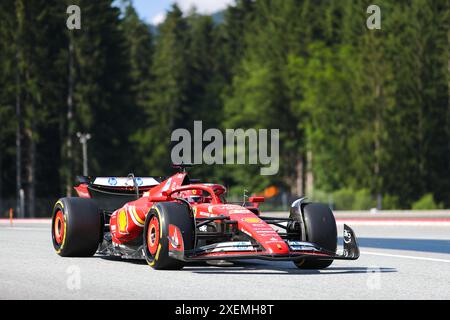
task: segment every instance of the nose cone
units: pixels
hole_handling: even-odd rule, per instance
[[[289,247],[273,228],[261,219],[253,214],[250,214],[240,219],[240,229],[249,234],[264,247],[265,250],[271,254],[285,254],[289,253]]]
[[[266,243],[262,244],[266,249],[269,253],[274,254],[288,254],[289,252],[289,248],[287,244],[280,238],[280,240],[276,241],[266,241]]]

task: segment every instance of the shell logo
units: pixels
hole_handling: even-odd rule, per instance
[[[250,223],[259,223],[261,220],[260,219],[255,217],[250,217],[252,218],[243,218],[242,221]]]
[[[123,208],[122,210],[119,211],[117,219],[118,219],[118,225],[120,234],[121,233],[128,233],[127,228],[128,224],[128,220],[126,212]]]

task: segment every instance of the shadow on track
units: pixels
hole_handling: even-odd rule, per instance
[[[142,259],[124,259],[120,257],[116,256],[110,256],[96,255],[90,258],[102,259],[102,260],[118,262],[134,264],[139,265],[144,265],[149,267],[146,261]],[[204,262],[195,262],[193,263],[189,263],[188,267],[189,266],[206,266],[208,265]]]
[[[254,261],[234,261],[232,266],[221,267],[208,265],[206,262],[200,262],[188,263],[183,269],[177,272],[189,272],[199,274],[225,274],[229,275],[233,274],[240,275],[291,275],[295,274],[314,275],[356,274],[373,272],[372,269],[364,267],[334,267],[332,266],[322,270],[305,270],[299,269],[289,262],[280,262],[264,263],[256,260]],[[94,258],[110,261],[142,265],[148,267],[145,260],[133,259],[123,259],[119,257],[107,256],[94,256]],[[383,273],[397,272],[396,268],[380,268],[376,271]]]
[[[374,271],[370,268],[362,267],[334,267],[332,266],[322,270],[305,270],[296,268],[293,264],[287,263],[280,264],[278,263],[270,263],[264,264],[253,262],[240,261],[234,263],[234,266],[230,267],[214,267],[210,266],[206,267],[196,267],[188,265],[182,270],[200,274],[225,274],[229,275],[234,274],[238,275],[242,274],[249,275],[291,275],[295,274],[304,275],[325,275],[348,274],[353,274],[370,273]],[[376,270],[381,273],[386,273],[397,272],[396,268],[380,268]]]
[[[91,258],[97,258],[104,260],[118,262],[123,262],[133,264],[143,265],[147,265],[147,263],[145,260],[139,259],[124,259],[120,257],[112,256],[111,256],[96,255]]]

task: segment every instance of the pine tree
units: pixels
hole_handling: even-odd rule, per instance
[[[129,63],[129,76],[131,83],[131,103],[135,106],[134,111],[134,119],[140,123],[146,123],[147,113],[151,107],[151,100],[153,80],[152,69],[152,64],[154,49],[153,36],[149,26],[140,20],[134,8],[130,2],[125,2],[124,16],[121,25],[127,43]],[[145,172],[149,170],[142,168],[141,159],[147,156],[145,152],[139,153],[140,138],[138,133],[141,126],[136,126],[136,128],[132,128],[130,139],[130,145],[128,149],[131,153],[135,155],[131,160],[132,168],[129,169],[134,172]]]
[[[260,190],[271,183],[270,179],[288,186],[290,193],[297,194],[304,194],[305,151],[305,144],[303,130],[299,125],[292,95],[289,91],[286,79],[286,67],[289,55],[299,53],[301,49],[296,42],[289,40],[302,37],[298,34],[302,31],[301,22],[293,17],[302,15],[300,9],[294,1],[273,2],[269,1],[258,1],[255,5],[255,19],[246,31],[246,53],[234,77],[230,96],[225,101],[225,124],[229,127],[280,129],[280,146],[282,162],[278,179],[274,177],[258,177],[258,166],[249,166],[241,170],[237,167],[239,180],[255,181],[252,187]],[[252,174],[256,178],[249,178]]]
[[[52,5],[48,6],[48,1],[34,1],[30,3],[19,0],[16,3],[17,25],[17,65],[19,77],[18,87],[22,112],[23,136],[25,180],[27,214],[33,217],[36,213],[36,200],[37,178],[40,162],[38,155],[42,154],[40,149],[41,145],[42,133],[41,129],[44,124],[48,125],[51,119],[52,108],[57,102],[51,99],[55,96],[51,90],[55,90],[52,65],[53,59],[58,51],[52,45],[48,45],[47,40],[53,32],[52,15]],[[52,44],[57,44],[57,37]]]
[[[96,150],[89,159],[90,174],[99,175],[123,175],[124,168],[130,165],[131,160],[127,152],[117,152],[117,150],[128,150],[128,138],[133,129],[132,123],[136,123],[136,106],[132,104],[131,95],[129,85],[129,61],[125,38],[120,26],[120,12],[118,8],[112,6],[112,0],[103,0],[94,2],[81,0],[74,3],[80,6],[82,13],[82,21],[81,30],[73,30],[74,66],[76,71],[74,75],[73,110],[74,114],[73,123],[74,127],[69,134],[75,134],[76,132],[91,133],[92,138],[89,142],[89,150]],[[74,146],[74,166],[75,174],[81,174],[81,145],[77,142]]]
[[[188,107],[189,73],[189,63],[187,49],[189,45],[189,32],[187,22],[178,6],[173,5],[165,20],[159,27],[158,34],[156,38],[154,55],[152,65],[152,72],[154,79],[149,107],[146,110],[146,117],[141,128],[135,138],[139,144],[140,154],[148,155],[141,160],[151,175],[162,175],[167,173],[167,169],[170,165],[170,138],[172,130],[179,128],[186,128],[190,125],[184,119],[189,117],[191,111]]]
[[[15,162],[10,159],[15,159],[14,138],[15,130],[17,123],[15,120],[15,98],[16,94],[15,85],[15,72],[16,70],[14,62],[15,58],[15,33],[14,33],[16,21],[15,16],[15,9],[14,0],[0,3],[0,86],[2,89],[0,91],[0,168],[0,217],[6,208],[3,207],[3,199],[15,193],[10,191],[15,188],[3,188],[3,185],[14,185]]]

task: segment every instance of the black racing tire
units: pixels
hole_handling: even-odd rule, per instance
[[[176,202],[162,202],[154,205],[149,212],[146,217],[143,236],[143,245],[145,258],[147,262],[153,269],[160,270],[179,270],[184,267],[185,262],[173,258],[169,256],[169,225],[171,224],[179,228],[183,238],[184,250],[191,250],[194,248],[195,236],[195,225],[194,218],[190,209],[187,204]]]
[[[333,214],[329,207],[323,204],[315,203],[309,203],[304,205],[303,210],[303,219],[306,235],[306,241],[314,243],[323,248],[334,253],[336,252],[337,246],[337,231],[336,222]],[[314,260],[304,259],[293,263],[300,269],[323,269],[328,267],[333,263],[333,259],[327,260]]]
[[[73,197],[59,199],[53,208],[52,221],[52,243],[57,254],[64,257],[86,257],[93,256],[96,252],[103,234],[103,226],[100,213],[96,203],[93,199]]]

